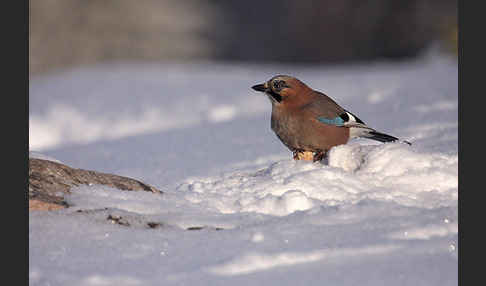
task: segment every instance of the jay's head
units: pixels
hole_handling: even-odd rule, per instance
[[[304,84],[304,83],[297,79],[293,77],[285,75],[277,75],[272,78],[263,84],[258,84],[251,87],[257,91],[263,92],[268,95],[273,104],[277,104],[286,103],[299,99],[300,95],[311,89]]]

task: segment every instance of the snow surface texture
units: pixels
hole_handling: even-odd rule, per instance
[[[191,65],[126,63],[91,67],[30,79],[30,157],[57,159],[73,167],[114,173],[142,180],[164,191],[163,195],[141,192],[127,192],[96,185],[77,187],[67,199],[73,207],[58,212],[29,212],[29,281],[33,285],[457,285],[458,197],[457,61],[438,55],[430,55],[415,61],[396,63],[379,62],[365,65],[307,67],[232,65],[205,63]],[[293,161],[291,154],[270,130],[270,104],[267,98],[251,90],[251,86],[268,79],[276,74],[293,74],[315,89],[325,92],[372,127],[412,142],[412,146],[400,143],[383,144],[365,139],[358,139],[332,149],[327,160],[321,163]],[[107,217],[121,218],[118,222]]]

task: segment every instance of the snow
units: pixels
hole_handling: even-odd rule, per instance
[[[384,62],[339,66],[303,66],[226,64],[209,62],[189,64],[151,63],[114,63],[82,68],[30,79],[29,128],[30,157],[58,160],[72,167],[115,173],[144,181],[162,190],[164,194],[123,191],[100,185],[76,187],[66,199],[73,207],[51,212],[29,212],[29,285],[262,285],[458,285],[458,179],[457,62],[438,53],[408,62]],[[411,142],[412,146],[401,143],[384,144],[366,139],[358,139],[332,149],[324,162],[316,163],[292,160],[291,155],[270,129],[270,101],[249,88],[277,74],[295,75],[315,89],[325,92],[372,127]]]
[[[44,154],[34,151],[29,151],[29,158],[39,159],[52,161],[57,163],[61,163],[62,165],[62,162],[52,157],[50,157]]]

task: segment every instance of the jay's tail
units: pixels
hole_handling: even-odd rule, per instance
[[[382,142],[390,142],[399,141],[407,144],[412,145],[410,142],[402,140],[393,136],[379,132],[373,129],[368,126],[361,120],[348,111],[346,111],[340,116],[344,121],[343,126],[350,127],[350,138],[362,137]]]
[[[405,143],[409,145],[411,145],[411,143],[407,141],[402,141],[399,139],[393,136],[375,131],[376,130],[367,130],[369,131],[365,133],[360,136],[362,137],[378,141],[383,142],[389,142],[400,141]]]

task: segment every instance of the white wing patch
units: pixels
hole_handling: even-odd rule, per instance
[[[345,121],[344,126],[349,127],[350,133],[350,138],[353,138],[360,137],[371,131],[375,130],[369,127],[360,119],[351,113],[347,111],[345,111],[345,113],[340,117],[348,117]]]
[[[346,123],[351,122],[357,122],[356,118],[350,113],[346,111],[345,112],[348,116],[348,121],[347,119]]]
[[[345,112],[339,116],[344,119],[344,126],[351,127],[365,128],[369,128],[364,122],[350,112],[349,112],[345,110]]]

